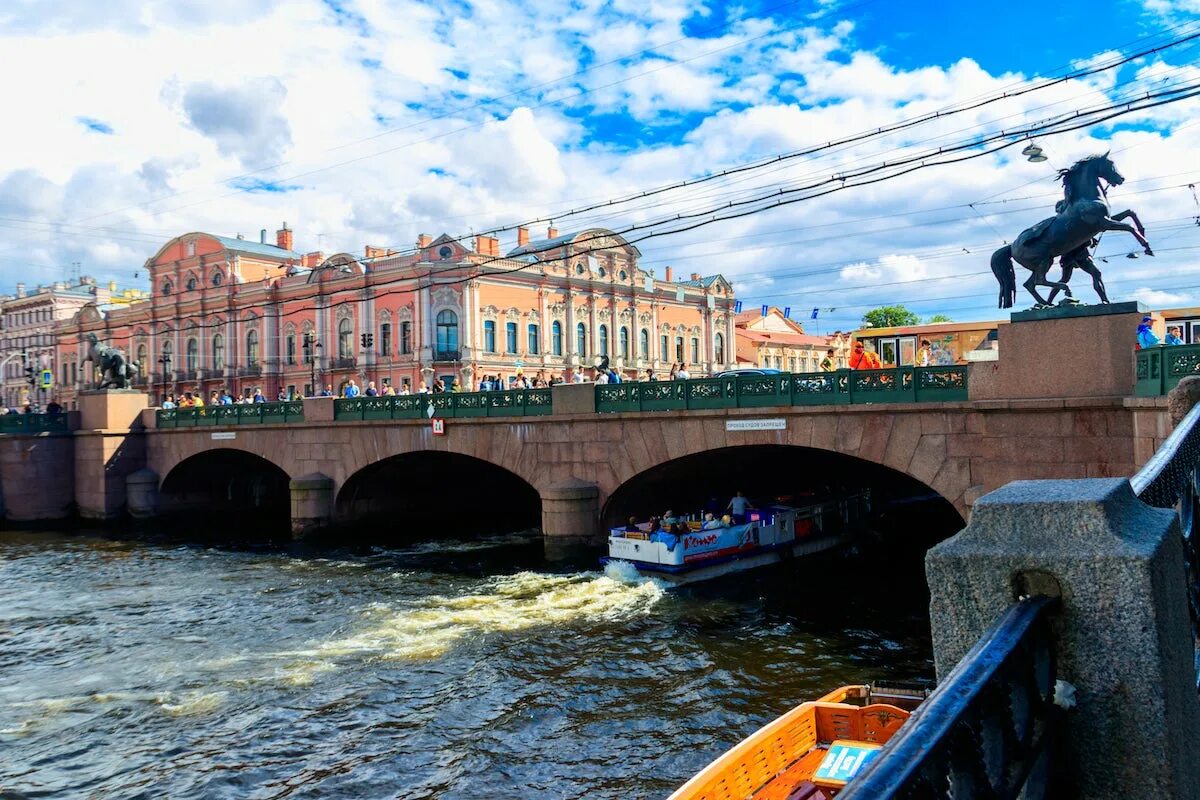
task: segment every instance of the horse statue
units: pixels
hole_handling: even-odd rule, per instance
[[[87,339],[90,345],[88,358],[101,370],[101,382],[97,388],[102,389],[109,388],[128,389],[139,371],[139,365],[135,362],[128,361],[122,351],[106,344],[100,344],[95,334],[89,333]]]
[[[1077,266],[1092,275],[1101,300],[1107,302],[1098,273],[1086,250],[1098,233],[1114,229],[1132,234],[1149,256],[1154,255],[1144,234],[1145,230],[1134,211],[1128,209],[1110,216],[1103,181],[1111,185],[1122,185],[1124,179],[1106,153],[1079,160],[1069,168],[1059,171],[1066,197],[1055,209],[1062,208],[1057,214],[1023,231],[1014,242],[995,251],[991,259],[991,267],[1000,285],[999,308],[1011,308],[1015,302],[1016,290],[1015,261],[1032,272],[1023,284],[1036,301],[1034,308],[1048,308],[1058,291],[1064,291],[1067,302],[1074,300],[1067,282],[1072,268]],[[1056,256],[1065,256],[1060,262],[1065,272],[1060,282],[1049,281],[1047,276]],[[1052,289],[1050,299],[1043,298],[1037,290],[1038,285]],[[1135,225],[1121,222],[1131,217]]]

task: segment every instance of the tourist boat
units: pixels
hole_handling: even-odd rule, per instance
[[[829,550],[845,542],[870,511],[870,491],[862,490],[831,500],[798,507],[780,504],[770,504],[750,510],[747,523],[707,529],[698,521],[688,521],[689,531],[669,544],[651,539],[650,523],[639,524],[636,532],[617,527],[609,531],[608,556],[600,560],[603,564],[629,563],[642,575],[659,578],[677,585],[697,582],[776,563],[788,558]]]
[[[899,729],[926,695],[925,690],[862,685],[844,686],[814,701],[806,702],[769,723],[713,761],[670,796],[669,800],[830,800],[879,754],[881,748]]]

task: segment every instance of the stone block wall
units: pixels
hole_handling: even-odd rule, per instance
[[[0,487],[3,492],[4,518],[14,521],[28,521],[62,519],[69,517],[75,511],[74,484],[74,437],[68,434],[0,435]]]

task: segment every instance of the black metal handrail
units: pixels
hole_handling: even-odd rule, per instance
[[[969,800],[1053,797],[1053,744],[1061,710],[1055,703],[1056,667],[1048,616],[1058,601],[1038,595],[1017,601],[979,641],[888,743],[879,757],[849,784],[838,800],[886,800],[904,798]]]

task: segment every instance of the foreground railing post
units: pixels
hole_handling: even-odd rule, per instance
[[[1104,800],[1140,796],[1177,800],[1200,797],[1200,706],[1194,689],[1193,654],[1182,547],[1174,513],[1143,505],[1125,479],[1015,482],[978,500],[968,526],[958,535],[932,549],[926,556],[935,662],[939,679],[944,679],[1018,595],[1047,594],[1062,598],[1055,633],[1059,677],[1075,686],[1077,707],[1066,715],[1062,767],[1075,796]]]

